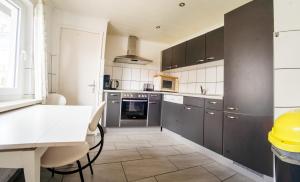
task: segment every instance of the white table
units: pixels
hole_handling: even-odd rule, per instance
[[[24,168],[26,182],[40,182],[40,159],[41,157],[48,147],[59,146],[68,146],[80,144],[85,142],[92,109],[90,106],[64,106],[36,105],[0,114],[0,167],[5,168]]]

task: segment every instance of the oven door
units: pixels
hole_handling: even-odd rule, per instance
[[[148,100],[146,99],[122,99],[121,116],[121,120],[147,120],[147,114]]]

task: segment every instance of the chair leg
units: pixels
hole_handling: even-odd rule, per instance
[[[79,171],[81,182],[84,182],[84,177],[83,176],[81,164],[79,160],[78,159],[77,163]]]
[[[90,159],[89,153],[87,153],[87,156],[90,170],[92,175],[94,174],[93,171],[92,165]]]

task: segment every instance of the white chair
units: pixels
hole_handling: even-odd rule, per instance
[[[105,106],[105,102],[102,102],[91,117],[91,121],[89,125],[89,130],[94,131],[98,128],[101,136],[101,140],[94,146],[90,148],[87,142],[83,144],[74,146],[58,147],[52,147],[48,148],[44,154],[41,159],[41,166],[45,168],[52,172],[53,177],[54,173],[63,175],[67,174],[71,174],[79,172],[80,176],[81,182],[84,182],[83,174],[82,171],[87,167],[89,167],[92,175],[93,175],[93,171],[92,164],[98,157],[102,150],[104,142],[104,133],[103,129],[99,123],[100,119],[102,118],[103,112]],[[73,170],[69,171],[61,171],[54,169],[61,167],[74,163],[75,162],[77,163],[78,169]],[[91,160],[88,152],[95,149],[99,150],[98,151],[92,160]],[[85,156],[87,155],[88,163],[83,166],[79,160]]]
[[[66,98],[62,95],[54,93],[50,94],[49,93],[46,99],[46,104],[49,105],[66,105]]]

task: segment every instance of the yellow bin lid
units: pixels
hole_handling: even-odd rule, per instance
[[[300,110],[295,110],[286,113],[277,118],[274,125],[272,129],[269,133],[268,135],[268,139],[272,145],[282,150],[289,152],[295,152],[299,153],[300,151]]]

